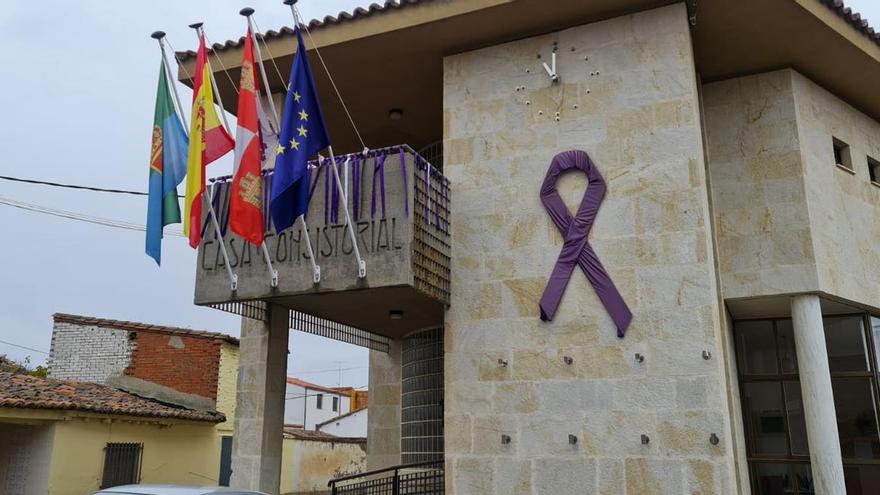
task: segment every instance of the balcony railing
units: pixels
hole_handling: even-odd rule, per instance
[[[445,481],[444,463],[440,461],[433,462],[403,465],[332,479],[328,484],[332,495],[444,495]]]
[[[392,339],[439,324],[450,299],[450,183],[437,168],[405,144],[361,153],[337,156],[339,183],[330,169],[331,159],[310,164],[310,198],[306,232],[299,223],[278,233],[267,215],[273,171],[266,171],[261,179],[265,222],[265,243],[259,249],[235,235],[229,227],[229,208],[231,197],[231,177],[214,178],[208,196],[219,221],[211,222],[206,209],[196,277],[195,303],[264,320],[266,303],[278,304],[314,320],[309,324],[321,334],[344,335],[346,340],[375,349],[375,339],[359,338],[365,333]],[[330,327],[344,331],[323,332]],[[346,210],[350,213],[351,223],[347,222]]]

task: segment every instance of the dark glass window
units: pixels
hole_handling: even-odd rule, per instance
[[[738,353],[741,373],[750,375],[759,374],[777,374],[778,368],[778,361],[776,339],[774,334],[772,321],[748,321],[737,324],[737,343],[742,352]]]
[[[323,409],[323,394],[317,394],[316,397],[316,406],[318,410]]]
[[[793,464],[787,463],[762,463],[752,465],[752,476],[755,481],[753,491],[757,495],[801,495],[814,494],[810,465],[806,463]]]
[[[335,396],[332,399],[332,411],[334,412],[338,412],[339,408],[339,398]]]
[[[793,331],[790,319],[737,321],[734,326],[748,454],[754,494],[804,494],[813,493],[809,461],[809,452]],[[823,318],[824,330],[848,494],[880,493],[880,430],[877,370],[877,348],[880,332],[880,318],[858,314]]]
[[[860,316],[843,316],[841,317],[827,317],[823,319],[826,343],[829,359],[829,365],[832,373],[836,372],[857,371],[865,371],[869,370],[866,336],[864,329],[864,318]]]

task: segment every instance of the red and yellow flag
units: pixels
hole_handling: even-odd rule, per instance
[[[260,104],[259,93],[259,76],[255,69],[255,60],[252,41],[253,36],[248,28],[243,54],[238,104],[234,179],[233,177],[230,206],[230,226],[233,232],[257,246],[262,244],[264,236],[263,202],[264,198],[261,168],[263,149],[258,110]]]
[[[207,61],[207,53],[204,36],[200,40],[195,70],[193,105],[186,180],[184,232],[189,238],[190,247],[197,248],[201,240],[202,212],[205,188],[205,166],[220,158],[234,148],[234,142],[221,124],[220,119],[215,108],[210,66]]]

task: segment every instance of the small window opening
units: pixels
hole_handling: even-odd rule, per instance
[[[869,156],[867,158],[868,168],[870,179],[874,184],[880,185],[880,161],[879,161]]]
[[[833,138],[833,149],[835,162],[838,167],[841,167],[851,171],[853,170],[851,161],[849,145],[842,141],[836,138]]]

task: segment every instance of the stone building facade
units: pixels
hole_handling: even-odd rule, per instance
[[[452,185],[448,308],[434,324],[403,333],[370,329],[386,339],[371,347],[367,466],[393,471],[417,458],[445,473],[430,493],[479,494],[674,494],[877,493],[880,489],[880,413],[878,261],[880,182],[880,97],[864,77],[880,78],[880,37],[837,0],[719,1],[694,2],[613,0],[606,2],[505,0],[393,3],[309,24],[354,114],[373,118],[362,138],[380,144],[407,142],[433,156]],[[587,151],[608,186],[588,240],[632,312],[632,322],[623,338],[587,278],[576,267],[553,322],[541,321],[538,305],[564,242],[541,202],[541,184],[555,155],[568,150]],[[247,371],[268,382],[278,380],[272,340],[285,343],[289,310],[300,311],[294,293],[266,301],[265,321],[245,320],[259,363]],[[248,418],[248,427],[275,428],[278,412],[270,386],[240,391],[239,401],[261,401],[267,409]],[[558,182],[560,194],[572,211],[591,190],[582,174],[565,174]],[[329,126],[345,152],[360,151],[345,114],[328,105]],[[375,290],[374,305],[386,304],[368,280],[332,280],[325,294]],[[237,480],[241,487],[273,489],[271,465]],[[291,54],[290,31],[266,34],[279,61]],[[234,42],[216,48],[228,67],[236,67],[241,54]],[[255,465],[276,454],[270,445],[261,457],[241,461]],[[318,80],[320,93],[334,95],[328,81]],[[418,338],[424,351],[407,354]],[[385,112],[398,123],[376,122]],[[440,360],[426,349],[443,346]],[[308,297],[323,297],[320,283]],[[408,317],[391,310],[389,321]]]

